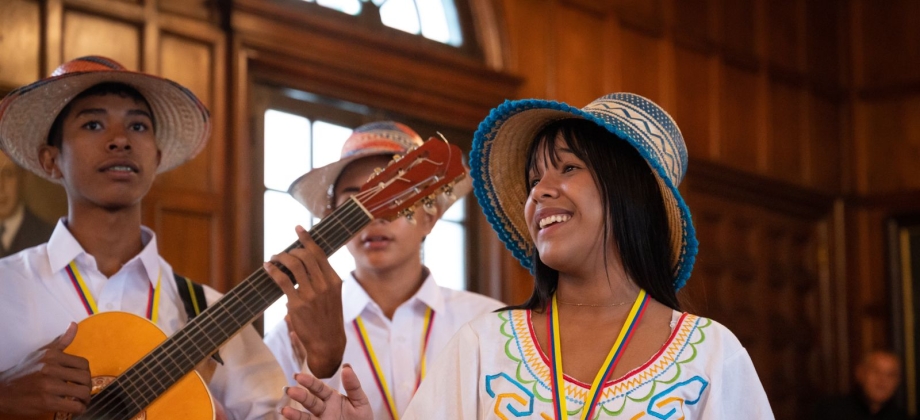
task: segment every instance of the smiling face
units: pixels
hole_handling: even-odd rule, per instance
[[[57,147],[49,145],[42,148],[40,155],[43,167],[50,176],[61,181],[67,192],[71,206],[104,208],[112,210],[139,205],[140,201],[149,190],[154,180],[160,159],[153,127],[153,116],[148,106],[144,102],[126,95],[114,94],[80,96],[70,104],[66,115],[61,122],[61,146]]]
[[[553,143],[547,142],[537,146],[527,178],[530,191],[524,209],[529,232],[543,263],[560,272],[573,272],[592,267],[601,262],[609,246],[604,246],[605,215],[603,202],[592,172],[588,165],[571,151],[562,138],[558,136]]]
[[[423,211],[416,211],[414,225],[402,217],[392,221],[376,220],[366,227],[354,238],[345,245],[354,258],[359,275],[362,270],[389,271],[411,264],[420,264],[420,253],[422,241],[430,232],[436,221],[435,217]],[[349,164],[342,172],[334,187],[336,208],[346,202],[352,195],[356,194],[373,173],[375,168],[385,167],[389,161],[389,156],[373,156],[357,160]]]

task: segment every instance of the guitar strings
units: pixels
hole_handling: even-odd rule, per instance
[[[270,302],[283,295],[283,291],[276,296],[270,296],[268,300],[263,293],[265,283],[273,284],[270,276],[263,268],[250,275],[239,287],[240,292],[233,294],[232,290],[226,297],[233,298],[224,305],[213,306],[224,310],[230,318],[223,318],[236,324],[229,326],[232,333],[228,334],[223,325],[218,321],[211,322],[227,337],[217,346],[202,326],[215,317],[218,311],[206,311],[199,316],[200,321],[192,323],[186,333],[182,330],[172,339],[167,344],[174,344],[167,349],[163,346],[154,349],[151,354],[158,351],[173,361],[176,369],[165,368],[169,376],[168,385],[164,384],[157,375],[146,375],[141,379],[142,383],[138,383],[137,379],[132,377],[131,373],[140,373],[144,370],[150,370],[163,364],[156,358],[143,358],[140,363],[128,369],[117,385],[125,391],[130,387],[140,391],[142,387],[151,390],[154,384],[146,378],[153,376],[160,390],[157,394],[174,385],[176,381],[187,373],[187,369],[181,369],[180,363],[176,363],[173,357],[180,352],[187,360],[192,358],[183,347],[177,346],[180,340],[191,341],[192,344],[205,338],[215,347],[219,347],[237,333],[240,328],[263,312],[264,308],[258,311],[251,311],[251,305],[247,305],[247,301],[256,295],[263,300]],[[332,214],[315,226],[310,236],[315,236],[318,245],[325,245],[324,251],[334,251],[324,236],[326,224],[321,222],[328,221],[331,229],[334,223],[338,223],[345,231],[339,230],[329,238],[334,243],[340,244],[355,234],[339,219],[345,219],[353,229],[358,230],[364,227],[369,221],[353,217],[364,212],[360,206],[349,201],[350,207],[343,210],[342,215]],[[98,410],[108,409],[113,404],[119,403],[114,391],[101,395],[101,399],[109,401],[100,401],[101,406],[96,405],[92,408],[100,407]],[[122,410],[118,410],[120,415],[130,415],[123,410],[143,410],[150,402],[140,403],[126,392],[131,399],[135,407],[122,406]],[[240,309],[249,309],[253,314],[248,321],[240,323],[233,312],[240,312]],[[376,187],[355,195],[357,201],[361,202],[365,197],[375,195],[379,188]],[[207,356],[197,345],[198,353],[196,360]],[[383,203],[373,207],[372,212],[384,207],[388,203]],[[300,246],[299,241],[288,248],[287,252]],[[243,306],[239,309],[232,306]],[[186,363],[194,366],[196,363]],[[175,372],[177,378],[172,377]],[[109,395],[113,396],[109,398],[104,398]],[[280,288],[275,287],[279,293]]]
[[[225,297],[230,298],[225,305],[211,307],[221,309],[226,306],[229,317],[225,319],[241,326],[247,324],[239,320],[233,313],[242,309],[249,309],[245,303],[256,295],[264,300],[263,290],[266,283],[274,284],[267,272],[260,268],[240,284],[239,292],[234,294],[232,291]],[[340,214],[334,214],[324,220],[329,224],[320,222],[315,226],[311,235],[319,238],[318,243],[322,241],[325,246],[324,252],[330,248],[329,241],[339,242],[350,237],[352,233],[338,231],[339,235],[332,235],[327,241],[323,235],[329,229],[333,228],[336,222],[346,230],[360,228],[359,224],[367,223],[353,216],[364,213],[361,207],[352,203]],[[128,391],[130,387],[140,391],[145,389],[150,390],[154,385],[165,386],[158,375],[143,375],[139,381],[131,374],[161,367],[162,363],[156,358],[144,358],[141,363],[129,368],[118,384],[123,390]],[[187,340],[193,343],[207,337],[213,346],[214,342],[208,336],[209,334],[200,327],[215,318],[219,311],[215,310],[211,311],[207,310],[198,317],[201,321],[190,323],[192,328],[182,331],[167,343],[172,344]],[[174,357],[180,352],[187,359],[191,359],[185,346],[172,345],[168,350],[161,346],[150,353],[164,353],[165,358],[172,361],[174,365],[180,365]],[[93,406],[94,411],[113,409],[112,405],[121,403],[114,393],[114,390],[101,396],[102,401]],[[123,407],[118,413],[127,417],[130,413],[122,414],[124,410],[142,410],[148,404],[141,404],[132,398],[135,407]],[[237,332],[238,328],[234,328],[232,334],[228,334],[225,328],[226,324],[222,325],[219,321],[212,322],[228,339]],[[166,372],[170,377],[170,387],[176,379],[172,375],[184,376],[187,372],[178,372],[174,369],[166,368]],[[289,251],[299,246],[299,241],[287,249]],[[281,289],[276,286],[279,295],[272,300],[283,295]],[[344,219],[349,226],[344,225],[339,219]],[[253,319],[263,311],[257,311]],[[196,345],[199,355],[203,353]],[[365,213],[364,218],[369,218]],[[152,376],[153,380],[147,379]],[[109,395],[113,397],[104,398]]]

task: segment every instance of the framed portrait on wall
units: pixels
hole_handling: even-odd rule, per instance
[[[888,222],[889,261],[891,300],[890,304],[893,329],[893,350],[901,355],[903,362],[903,383],[901,395],[903,405],[911,417],[916,416],[918,412],[918,361],[920,361],[920,323],[917,318],[920,313],[920,214],[892,217]]]

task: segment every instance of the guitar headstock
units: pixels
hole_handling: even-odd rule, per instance
[[[453,185],[467,175],[462,160],[463,153],[459,148],[443,139],[432,137],[418,148],[412,149],[404,156],[396,156],[386,168],[379,169],[362,187],[359,193],[353,197],[368,210],[374,218],[393,219],[406,215],[411,215],[413,206],[421,201],[427,209],[432,209],[438,194],[450,195]]]

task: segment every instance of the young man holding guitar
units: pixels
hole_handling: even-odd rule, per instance
[[[391,221],[375,220],[346,244],[355,261],[356,268],[344,281],[342,288],[344,326],[348,344],[339,355],[341,361],[355,371],[363,384],[377,384],[367,397],[377,419],[398,419],[407,406],[428,366],[460,327],[478,315],[503,307],[502,303],[488,297],[438,286],[430,272],[421,262],[422,243],[438,220],[456,199],[472,190],[468,178],[454,186],[451,196],[441,195],[417,207],[411,217],[401,217]],[[410,127],[395,122],[376,122],[359,127],[344,143],[340,160],[305,174],[291,185],[289,193],[315,215],[324,217],[349,201],[376,170],[385,166],[396,155],[404,155],[424,142]],[[265,341],[278,358],[292,386],[297,385],[291,376],[300,371],[305,357],[310,371],[321,366],[326,372],[335,371],[335,375],[317,374],[333,387],[341,389],[341,364],[328,357],[326,362],[316,361],[312,349],[300,350],[298,341],[315,340],[315,333],[305,336],[290,331],[286,324],[281,324],[266,335]],[[298,314],[290,313],[289,318],[296,330]]]
[[[49,242],[0,260],[0,419],[54,418],[54,413],[68,413],[93,418],[131,418],[144,409],[151,420],[213,418],[246,419],[278,418],[283,401],[279,390],[286,383],[281,368],[248,322],[285,291],[295,327],[314,359],[309,368],[330,376],[339,362],[346,341],[341,326],[340,281],[328,265],[324,252],[301,227],[297,229],[300,246],[273,258],[275,264],[254,274],[247,284],[262,280],[264,299],[253,305],[236,304],[250,298],[235,288],[224,300],[212,289],[204,288],[206,301],[214,305],[193,320],[188,320],[171,267],[158,253],[155,233],[141,225],[141,202],[158,174],[192,159],[204,146],[210,131],[209,111],[190,91],[168,80],[125,70],[121,65],[103,57],[83,57],[64,64],[50,77],[14,91],[0,103],[0,147],[21,166],[65,188],[68,198],[68,215],[59,221]],[[88,321],[117,319],[116,310],[149,320],[130,326],[127,340],[94,351],[115,358],[134,352],[138,356],[107,373],[98,371],[99,363],[75,354],[107,338],[109,327],[91,328]],[[144,335],[139,328],[154,324],[171,337],[153,351],[138,346]],[[197,364],[199,373],[208,378],[206,389],[191,372]],[[185,404],[196,395],[204,399],[192,408]],[[282,264],[301,286],[295,290]],[[219,364],[208,358],[220,346]],[[91,389],[111,384],[91,399]],[[169,395],[183,403],[161,403]],[[222,306],[231,297],[240,298]]]

